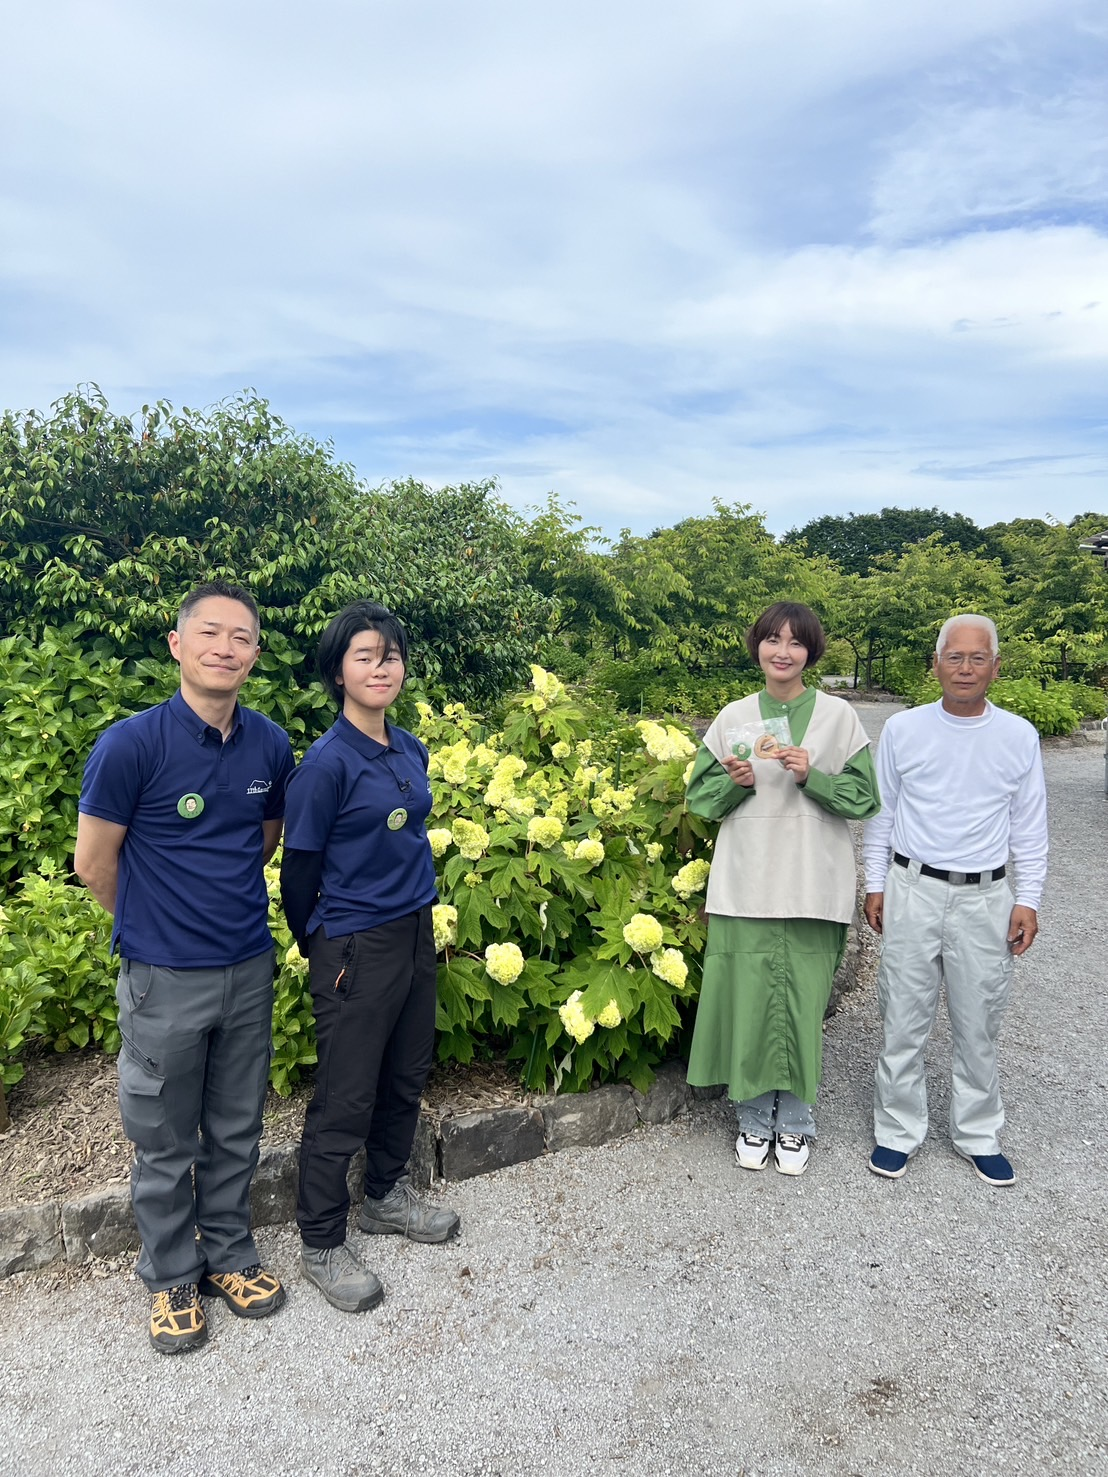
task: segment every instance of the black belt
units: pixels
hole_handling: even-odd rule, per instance
[[[975,872],[968,873],[938,869],[925,864],[920,864],[920,874],[955,885],[977,884],[983,881],[995,881],[1004,878],[1006,874],[1006,866],[1003,865],[987,873]],[[905,856],[893,853],[893,861],[898,865],[905,868],[910,866],[910,859]]]

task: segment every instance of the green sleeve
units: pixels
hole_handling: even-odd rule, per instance
[[[851,820],[865,820],[877,814],[881,805],[871,747],[866,745],[848,760],[841,774],[830,775],[811,767],[804,789],[805,793],[830,813]]]
[[[754,789],[741,786],[734,782],[723,767],[707,748],[701,745],[696,757],[686,793],[686,806],[691,813],[713,820],[721,820],[736,809],[740,803],[754,793]]]

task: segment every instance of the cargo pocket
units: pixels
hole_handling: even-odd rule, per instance
[[[169,1148],[172,1143],[164,1102],[165,1079],[155,1071],[153,1063],[139,1052],[130,1041],[125,1040],[118,1058],[118,1096],[123,1127],[128,1138],[139,1150],[154,1151]]]

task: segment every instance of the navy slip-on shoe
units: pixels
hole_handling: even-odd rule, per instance
[[[879,1145],[874,1148],[868,1163],[869,1169],[877,1175],[892,1179],[900,1179],[906,1172],[910,1154],[883,1147]]]

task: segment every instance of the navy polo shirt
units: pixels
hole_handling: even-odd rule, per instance
[[[179,692],[166,702],[115,723],[99,737],[86,763],[79,811],[127,827],[121,851],[112,943],[126,959],[170,968],[223,967],[263,953],[273,943],[267,926],[268,900],[263,869],[263,822],[283,815],[285,785],[295,763],[287,734],[265,716],[238,706],[228,740],[197,716]]]
[[[405,730],[387,726],[388,745],[380,744],[340,715],[331,729],[311,746],[289,782],[286,797],[285,848],[322,853],[320,892],[307,932],[321,925],[329,939],[386,924],[436,900],[437,894],[433,858],[426,833],[426,820],[432,805],[426,746]],[[406,813],[403,825],[395,827],[402,811]]]

